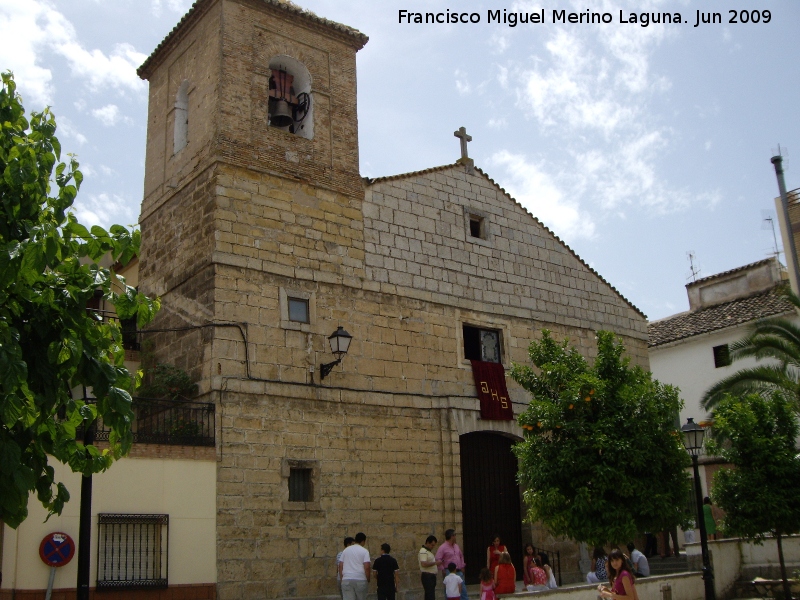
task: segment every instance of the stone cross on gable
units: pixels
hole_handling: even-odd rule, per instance
[[[461,154],[461,158],[456,162],[464,165],[468,173],[474,173],[474,163],[473,159],[469,158],[467,144],[474,138],[466,133],[466,128],[462,126],[458,130],[454,132],[454,136],[460,138]]]

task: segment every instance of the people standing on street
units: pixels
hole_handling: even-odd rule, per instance
[[[498,564],[495,568],[494,577],[496,594],[513,594],[516,590],[516,572],[508,552],[502,553]]]
[[[336,561],[336,565],[337,587],[339,591],[340,597],[342,597],[341,576],[340,566],[343,550],[337,554]],[[345,549],[354,543],[354,538],[349,536],[344,538],[344,547]]]
[[[493,538],[492,544],[487,549],[487,567],[492,573],[499,562],[499,559],[502,553],[507,551],[506,547],[503,545],[500,537],[496,535]]]
[[[713,514],[712,503],[710,497],[706,496],[703,502],[703,516],[705,523],[707,538],[711,540],[716,540],[717,529],[715,520]]]
[[[340,570],[342,585],[342,595],[344,600],[366,600],[367,593],[371,575],[371,563],[368,550],[364,546],[367,537],[364,533],[360,532],[355,535],[355,544],[344,549],[341,557]]]
[[[673,526],[673,527],[662,532],[662,536],[663,546],[661,556],[663,558],[669,557],[672,553],[676,557],[680,557],[677,535],[677,526]],[[673,550],[670,550],[670,537],[672,538]]]
[[[609,554],[608,561],[608,570],[611,588],[601,585],[598,588],[600,595],[610,600],[638,600],[638,595],[635,588],[635,576],[627,570],[625,556],[617,548]]]
[[[424,592],[424,600],[435,600],[436,578],[438,567],[441,563],[436,560],[433,550],[437,543],[437,538],[430,534],[418,552],[418,558],[421,576],[421,581]]]
[[[376,574],[377,588],[377,596],[378,600],[395,600],[399,585],[399,566],[395,558],[390,555],[391,548],[388,543],[381,544],[381,554],[375,561],[372,568]]]
[[[636,549],[633,542],[628,542],[627,547],[630,553],[630,559],[634,569],[634,575],[637,577],[649,576],[650,574],[649,562],[643,553]]]
[[[467,593],[464,572],[466,566],[462,552],[456,541],[456,533],[454,529],[449,529],[445,531],[445,542],[439,548],[436,554],[436,560],[439,567],[444,572],[445,566],[453,562],[456,566],[456,574],[461,578],[464,583],[461,587],[461,600],[467,600]]]
[[[463,580],[457,573],[457,564],[452,562],[448,564],[447,571],[448,569],[449,574],[445,576],[443,581],[445,588],[445,593],[447,600],[460,600],[466,590],[465,589],[466,586]]]
[[[602,547],[595,547],[594,549],[591,570],[587,575],[587,583],[600,583],[607,580],[608,577],[606,569],[606,554]]]

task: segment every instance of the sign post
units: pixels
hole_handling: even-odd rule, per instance
[[[40,557],[44,563],[51,567],[45,600],[50,600],[54,583],[55,574],[57,568],[68,564],[73,557],[75,552],[75,544],[70,536],[62,532],[56,532],[46,535],[43,539],[39,548],[39,553]]]

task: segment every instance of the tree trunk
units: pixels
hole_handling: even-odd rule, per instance
[[[784,595],[784,600],[791,600],[792,597],[791,592],[791,587],[788,580],[786,570],[782,546],[782,543],[780,531],[776,530],[775,532],[777,544],[781,575],[783,583]]]

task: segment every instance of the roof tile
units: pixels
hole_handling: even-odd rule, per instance
[[[781,292],[783,286],[778,286],[769,290],[720,304],[683,313],[664,319],[648,323],[648,347],[652,348],[683,339],[743,324],[760,319],[777,316],[793,312],[794,306]]]

